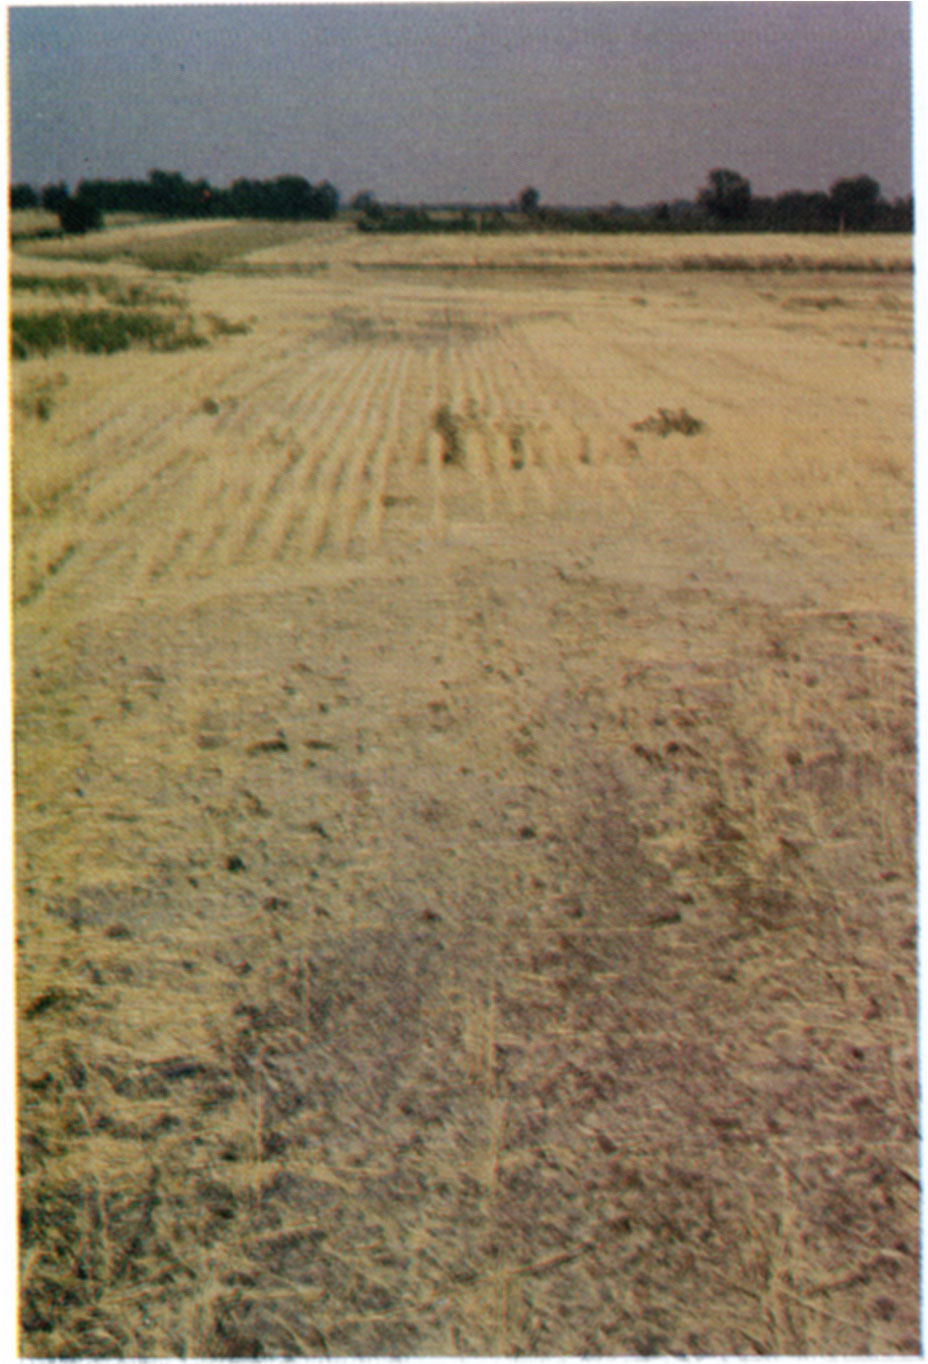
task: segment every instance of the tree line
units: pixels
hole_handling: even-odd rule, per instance
[[[162,218],[199,218],[222,217],[325,220],[335,217],[339,207],[339,192],[327,180],[315,185],[298,175],[282,175],[270,180],[237,179],[228,189],[213,188],[204,178],[190,183],[181,173],[152,170],[146,180],[83,180],[72,195],[65,183],[46,185],[39,193],[27,184],[15,184],[11,190],[11,209],[40,207],[58,215],[64,232],[83,232],[101,227],[104,214],[122,212],[148,214]]]
[[[914,196],[887,201],[878,182],[866,174],[836,180],[827,192],[790,190],[773,197],[755,196],[749,180],[732,169],[715,168],[693,200],[678,199],[635,209],[614,203],[602,208],[570,209],[543,205],[538,189],[529,185],[508,205],[464,206],[452,211],[380,203],[369,190],[356,195],[350,205],[361,230],[371,232],[485,232],[532,229],[600,232],[669,231],[910,232],[914,229]],[[298,175],[281,175],[269,180],[238,179],[225,189],[213,188],[204,178],[190,183],[181,173],[152,170],[146,180],[84,180],[72,195],[65,183],[45,186],[39,193],[26,183],[11,186],[11,208],[41,207],[57,214],[65,233],[83,232],[101,227],[105,213],[130,212],[166,218],[226,217],[301,220],[329,220],[338,214],[341,196],[328,180],[315,185]]]
[[[711,171],[694,200],[680,199],[633,209],[614,202],[605,208],[571,209],[545,206],[536,187],[527,185],[509,206],[464,207],[443,213],[405,206],[382,206],[367,190],[355,198],[350,206],[359,212],[359,228],[373,232],[488,232],[527,229],[600,232],[685,231],[729,231],[828,232],[849,231],[912,232],[914,225],[914,197],[888,201],[882,196],[879,183],[867,175],[837,179],[827,192],[791,190],[774,197],[754,196],[750,182],[738,172],[719,167]]]

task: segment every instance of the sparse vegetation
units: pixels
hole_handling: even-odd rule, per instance
[[[104,279],[97,280],[87,275],[74,276],[30,275],[14,272],[10,278],[10,286],[13,292],[46,293],[70,296],[78,295],[86,296],[94,286],[104,292]]]
[[[138,283],[125,283],[111,276],[91,274],[77,275],[48,275],[15,273],[11,275],[10,283],[13,293],[26,292],[34,294],[49,293],[55,296],[86,296],[92,292],[97,292],[115,306],[131,308],[150,306],[184,307],[184,299],[179,295]]]

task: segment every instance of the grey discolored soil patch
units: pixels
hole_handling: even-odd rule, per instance
[[[432,312],[424,319],[372,315],[359,309],[344,308],[333,312],[324,335],[336,345],[367,345],[375,343],[409,346],[418,349],[440,346],[462,341],[472,341],[497,332],[499,326],[475,321],[454,308]]]

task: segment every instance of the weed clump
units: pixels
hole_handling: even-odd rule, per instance
[[[212,336],[228,336],[248,334],[251,329],[249,322],[232,322],[215,313],[209,312],[204,315]]]
[[[508,437],[511,454],[511,467],[517,471],[524,467],[526,458],[525,441],[525,428],[519,424],[515,424],[509,430]]]
[[[672,433],[678,433],[688,436],[694,435],[704,429],[704,423],[690,414],[686,409],[682,408],[675,412],[659,407],[658,413],[631,425],[633,430],[652,433],[665,437]]]
[[[436,409],[433,419],[433,427],[442,438],[443,443],[442,460],[444,464],[463,464],[465,456],[464,432],[461,421],[454,413],[449,404],[442,404]]]

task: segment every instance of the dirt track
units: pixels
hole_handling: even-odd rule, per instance
[[[24,1123],[46,1134],[23,1175],[31,1200],[69,1185],[48,1150],[55,1117],[79,1101],[109,1206],[109,1252],[95,1250],[94,1291],[76,1327],[45,1313],[64,1254],[37,1210],[25,1328],[33,1347],[212,1353],[917,1352],[918,1346],[910,280],[893,273],[610,272],[594,259],[538,269],[409,268],[392,247],[321,240],[257,254],[238,273],[210,274],[186,284],[193,309],[251,321],[251,331],[192,354],[53,358],[19,365],[13,397],[55,378],[56,407],[46,422],[18,413],[14,473],[19,876]],[[66,1006],[35,1007],[67,961]],[[170,1243],[194,1277],[163,1278]],[[152,1169],[170,1170],[158,1199],[140,1194]],[[92,1079],[73,1090],[73,1053]]]

